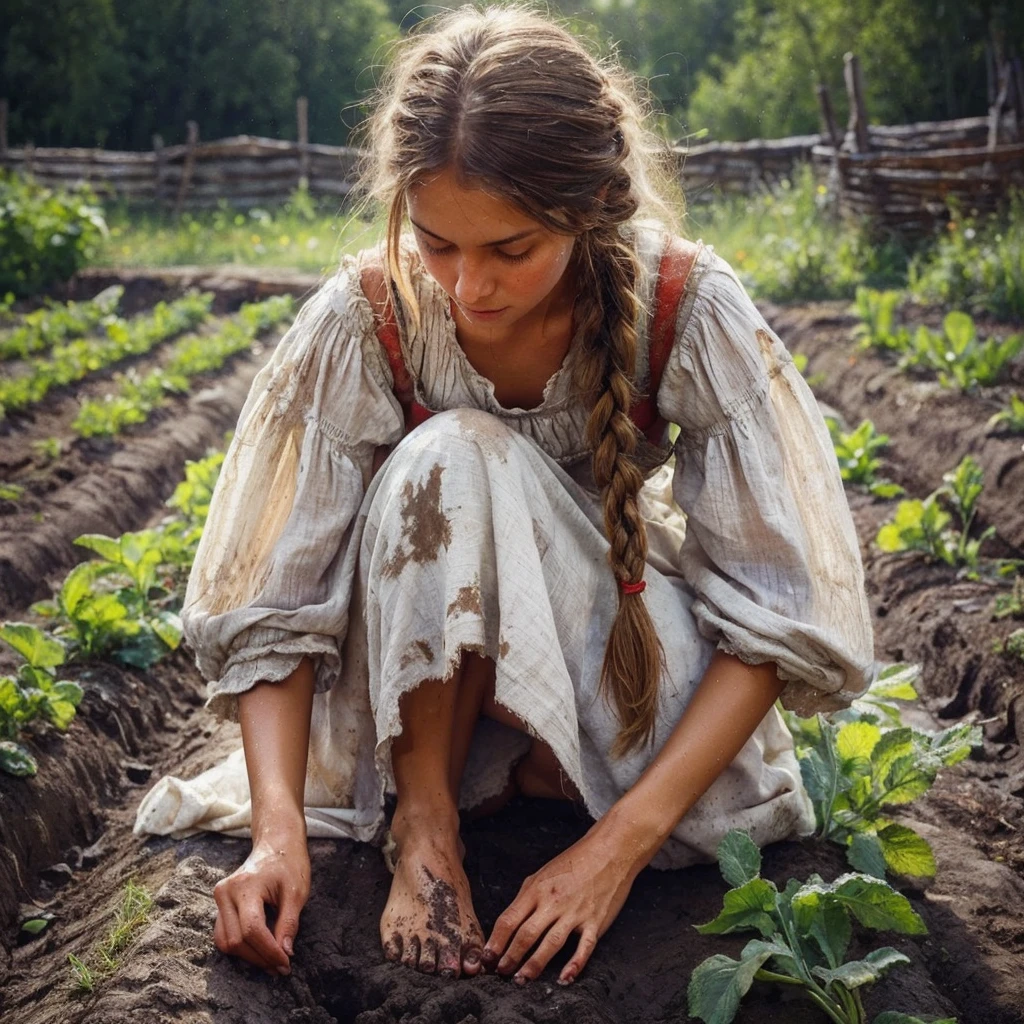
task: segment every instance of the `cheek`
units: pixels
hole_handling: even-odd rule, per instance
[[[567,267],[572,253],[571,243],[547,259],[518,268],[515,280],[518,289],[524,292],[539,292],[545,295],[559,282]]]

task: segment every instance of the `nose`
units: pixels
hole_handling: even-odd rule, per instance
[[[494,292],[495,286],[493,276],[489,271],[485,261],[465,257],[460,260],[458,268],[458,274],[455,286],[455,298],[461,303],[471,308]]]

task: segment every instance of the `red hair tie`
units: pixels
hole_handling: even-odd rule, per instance
[[[628,583],[624,581],[620,581],[619,584],[622,592],[627,595],[632,595],[642,593],[646,587],[646,580],[641,580],[636,583]]]

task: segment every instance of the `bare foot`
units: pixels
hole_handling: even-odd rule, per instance
[[[409,826],[398,829],[394,878],[386,907],[381,919],[380,933],[386,959],[449,978],[480,973],[483,935],[472,905],[469,883],[462,866],[463,847],[456,831],[440,832],[435,827],[417,830]]]

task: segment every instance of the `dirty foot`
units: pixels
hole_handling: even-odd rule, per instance
[[[422,829],[391,826],[397,847],[393,883],[380,925],[381,938],[386,959],[453,979],[461,974],[474,975],[480,972],[483,935],[472,905],[469,883],[462,866],[463,847],[456,831],[438,831],[436,821]]]

